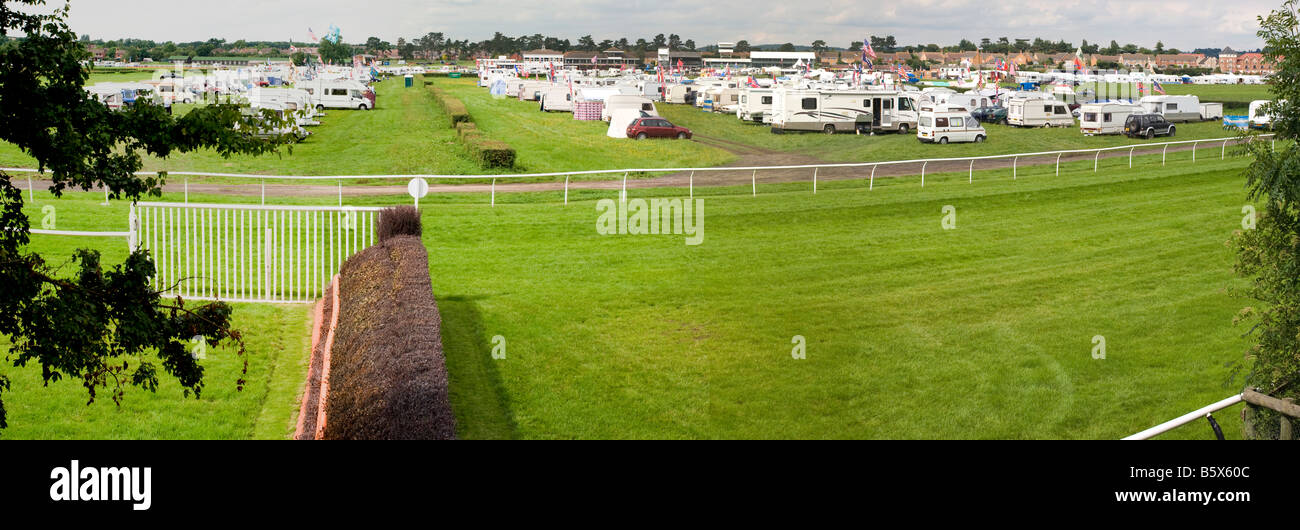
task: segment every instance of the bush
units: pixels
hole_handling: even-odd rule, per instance
[[[442,110],[448,114],[451,120],[451,126],[455,127],[458,123],[471,122],[471,118],[464,104],[458,99],[446,93],[436,86],[431,86],[430,89],[434,96],[434,100],[438,103]]]
[[[480,164],[485,168],[513,168],[516,155],[515,150],[505,143],[500,141],[487,138],[478,133],[465,136],[465,142],[472,155],[479,160]]]
[[[422,235],[422,226],[419,211],[413,206],[398,206],[384,209],[380,213],[378,224],[376,229],[378,241],[382,242],[394,236],[409,235],[418,237]]]

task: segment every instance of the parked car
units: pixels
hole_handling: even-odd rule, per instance
[[[970,116],[966,110],[958,110],[934,109],[923,107],[919,116],[917,137],[920,142],[946,144],[952,142],[984,142],[988,134],[978,120]]]
[[[666,138],[689,139],[693,136],[691,130],[671,124],[668,120],[658,117],[643,117],[635,120],[627,127],[626,133],[628,138],[642,139],[651,138]]]
[[[970,112],[971,116],[982,122],[989,123],[998,123],[1005,124],[1007,119],[1007,108],[999,106],[983,106],[975,109]]]
[[[1159,136],[1175,136],[1175,126],[1160,114],[1133,114],[1126,119],[1124,127],[1124,134],[1129,137],[1141,137],[1149,139]]]

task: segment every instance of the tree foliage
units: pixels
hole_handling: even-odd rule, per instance
[[[1238,321],[1253,322],[1254,343],[1246,356],[1251,366],[1246,379],[1247,384],[1279,397],[1300,397],[1300,385],[1295,384],[1300,371],[1300,152],[1296,143],[1300,136],[1300,18],[1297,14],[1297,0],[1287,0],[1280,9],[1260,18],[1261,28],[1258,34],[1267,42],[1266,55],[1278,65],[1272,88],[1274,100],[1263,109],[1271,116],[1278,147],[1275,151],[1271,141],[1254,141],[1247,145],[1253,160],[1245,172],[1248,198],[1262,205],[1254,229],[1237,232],[1232,242],[1237,253],[1236,272],[1251,280],[1243,293],[1258,303],[1241,311]]]
[[[121,264],[105,270],[96,251],[78,250],[71,261],[76,270],[70,275],[61,275],[37,254],[27,252],[29,222],[22,210],[23,198],[6,173],[0,172],[0,313],[0,333],[12,342],[7,357],[16,367],[38,362],[46,385],[66,377],[80,379],[93,403],[99,389],[107,389],[118,404],[128,386],[157,389],[159,366],[198,398],[203,387],[203,367],[185,349],[188,341],[201,335],[210,347],[230,340],[243,349],[239,332],[229,327],[231,307],[223,303],[188,306],[179,297],[165,301],[149,284],[155,270],[147,251],[136,250]],[[245,115],[234,105],[202,106],[176,119],[161,107],[144,102],[117,113],[87,95],[83,87],[88,75],[82,64],[90,55],[66,23],[68,5],[49,14],[34,14],[23,9],[44,5],[45,0],[0,0],[0,37],[16,33],[23,37],[0,46],[0,140],[14,144],[32,157],[52,182],[50,191],[58,197],[64,190],[106,187],[111,197],[135,200],[146,195],[159,196],[166,174],[142,177],[134,174],[142,167],[141,152],[164,158],[175,152],[212,149],[226,157],[237,153],[261,154],[275,151],[288,138],[258,139],[263,127],[280,127],[273,114]],[[0,428],[7,426],[5,409],[0,399]],[[9,380],[0,375],[0,393],[9,390]]]

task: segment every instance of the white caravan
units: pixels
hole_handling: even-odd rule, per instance
[[[1053,100],[1037,99],[1013,99],[1007,103],[1007,124],[1022,127],[1068,127],[1074,125],[1074,118],[1065,103]]]
[[[304,90],[310,95],[312,104],[319,110],[330,108],[368,110],[372,108],[373,103],[366,95],[368,88],[363,84],[357,81],[339,80],[325,81],[320,79],[297,84],[297,88]]]
[[[944,105],[922,106],[919,112],[917,135],[918,140],[924,143],[935,143],[944,144],[960,142],[983,142],[987,137],[987,133],[978,120],[970,116],[968,111],[960,107],[951,107]]]
[[[573,102],[574,98],[566,86],[548,88],[541,96],[539,106],[541,111],[548,112],[572,112],[574,108]]]
[[[1080,130],[1085,135],[1095,135],[1118,134],[1123,133],[1124,124],[1129,115],[1145,113],[1142,106],[1134,103],[1118,102],[1100,102],[1085,104],[1080,107]]]
[[[676,84],[678,85],[671,85],[667,87],[667,103],[682,104],[687,103],[687,95],[696,91],[695,87],[691,85]]]
[[[1140,103],[1147,113],[1162,114],[1167,121],[1174,122],[1185,122],[1201,120],[1202,118],[1199,97],[1191,95],[1159,95],[1157,96],[1145,96],[1140,99]]]
[[[602,120],[608,122],[616,111],[625,109],[642,111],[642,116],[651,116],[658,117],[659,115],[654,104],[649,98],[638,95],[631,95],[620,94],[616,95],[611,95],[606,98],[601,113]]]
[[[281,87],[253,87],[245,95],[250,107],[255,109],[266,108],[277,110],[293,111],[293,115],[297,118],[298,125],[305,126],[319,125],[319,122],[312,119],[315,114],[315,110],[312,104],[311,96],[305,90]]]
[[[518,94],[519,101],[539,101],[542,94],[553,85],[549,82],[527,81],[522,84]]]
[[[782,133],[786,131],[819,131],[829,133],[869,130],[872,122],[872,116],[870,108],[864,105],[863,93],[845,92],[824,92],[813,90],[802,90],[779,88],[774,91],[771,126],[774,133]]]
[[[1272,127],[1272,118],[1270,114],[1265,112],[1263,107],[1273,101],[1269,100],[1255,100],[1250,103],[1248,109],[1248,123],[1250,128],[1257,129],[1268,129]]]

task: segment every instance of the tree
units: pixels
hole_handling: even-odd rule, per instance
[[[958,45],[958,51],[976,51],[976,45],[972,42],[966,39],[961,39]],[[987,39],[983,39],[983,42],[987,42]]]
[[[820,39],[812,42],[811,46],[814,52],[818,52],[819,53],[826,50],[827,46],[825,41]]]
[[[740,40],[736,42],[734,49],[735,52],[746,53],[751,51],[751,46],[747,40]]]
[[[863,44],[863,41],[852,41],[847,49],[852,50],[860,50]]]
[[[588,50],[588,51],[596,49],[596,43],[591,35],[586,35],[579,38],[577,46],[579,50]]]
[[[668,47],[672,50],[678,50],[681,45],[681,39],[679,35],[674,34],[670,34],[668,38]]]
[[[665,36],[661,33],[654,36],[652,43],[656,49],[665,47],[667,43]]]
[[[696,51],[696,44],[694,40],[687,39],[683,44],[686,50],[692,51]]]
[[[786,42],[779,47],[779,51],[786,52],[791,52],[796,51],[796,47],[791,43]]]
[[[201,334],[210,346],[229,340],[243,353],[243,343],[238,331],[230,328],[231,305],[220,302],[189,306],[179,297],[166,300],[150,286],[155,267],[146,250],[134,250],[123,263],[105,271],[97,251],[79,250],[72,255],[73,274],[61,274],[37,254],[26,252],[30,227],[23,209],[23,195],[6,174],[0,174],[0,332],[11,344],[8,358],[18,367],[39,363],[46,385],[67,378],[80,379],[93,402],[102,388],[120,405],[128,386],[157,390],[160,369],[178,380],[187,395],[201,396],[205,369],[187,350],[187,342]],[[86,94],[83,88],[89,74],[81,65],[90,55],[66,23],[71,9],[67,5],[48,14],[30,14],[20,9],[43,5],[45,0],[0,0],[0,37],[16,31],[26,37],[0,47],[0,140],[31,156],[52,181],[50,192],[59,197],[65,189],[105,187],[112,198],[133,200],[160,193],[167,174],[140,176],[134,173],[142,168],[141,151],[160,157],[207,148],[222,155],[271,153],[288,139],[261,140],[256,134],[288,123],[267,111],[258,116],[244,116],[238,106],[223,104],[200,106],[180,118],[146,101],[116,113]],[[9,379],[0,375],[0,392],[10,391]],[[5,410],[0,400],[0,428],[7,426]],[[242,376],[234,384],[242,390]]]
[[[323,62],[335,64],[351,64],[354,53],[352,46],[344,43],[340,34],[338,37],[331,38],[330,36],[323,37],[318,44],[318,54]]]
[[[1154,51],[1156,54],[1160,54],[1164,53],[1165,49],[1163,42],[1159,41],[1158,41],[1155,46]]]
[[[303,66],[307,64],[307,57],[305,53],[301,52],[294,52],[291,57],[292,63],[296,66]]]
[[[1257,33],[1266,43],[1264,55],[1277,66],[1272,88],[1273,102],[1265,105],[1264,112],[1273,117],[1271,121],[1279,149],[1275,150],[1271,141],[1248,142],[1247,151],[1254,157],[1245,172],[1248,200],[1258,203],[1262,210],[1257,216],[1255,228],[1236,232],[1232,242],[1237,254],[1235,272],[1251,280],[1242,294],[1257,301],[1259,305],[1244,308],[1235,320],[1239,322],[1254,322],[1249,332],[1255,338],[1245,358],[1251,365],[1246,380],[1247,385],[1278,398],[1300,398],[1300,333],[1300,284],[1300,260],[1294,259],[1300,252],[1300,174],[1293,169],[1300,163],[1300,149],[1294,141],[1300,140],[1300,32],[1297,0],[1286,0],[1280,9],[1260,18],[1261,28]],[[1255,410],[1256,428],[1271,426],[1276,429],[1276,422],[1258,421],[1275,415],[1265,409]]]

